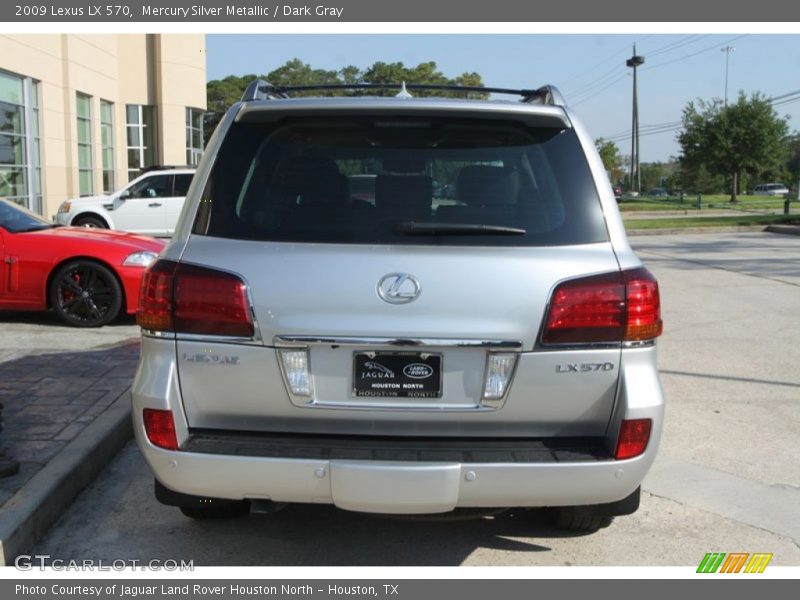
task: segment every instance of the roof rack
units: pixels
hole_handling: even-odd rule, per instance
[[[536,89],[518,89],[472,86],[426,84],[386,83],[334,84],[326,84],[291,86],[275,86],[264,80],[255,80],[249,84],[242,97],[243,102],[262,100],[285,99],[291,98],[290,92],[338,90],[373,90],[384,89],[399,90],[452,91],[503,94],[520,96],[520,101],[524,103],[560,106],[567,106],[564,98],[556,86],[546,85]]]

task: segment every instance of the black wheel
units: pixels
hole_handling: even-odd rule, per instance
[[[608,516],[586,515],[571,509],[568,507],[563,508],[552,508],[547,511],[549,520],[556,528],[564,530],[573,531],[593,532],[599,529],[607,527],[613,522],[613,516]]]
[[[186,516],[198,520],[214,520],[238,518],[245,516],[250,513],[250,506],[248,501],[233,501],[231,502],[214,506],[194,507],[180,507],[181,512]]]
[[[79,227],[89,228],[108,229],[107,225],[104,221],[97,217],[89,216],[79,217],[74,221],[73,225]]]
[[[122,287],[113,272],[101,264],[87,260],[76,260],[63,265],[52,278],[49,291],[51,306],[62,321],[70,325],[80,327],[100,327],[110,322],[118,316],[122,306]]]

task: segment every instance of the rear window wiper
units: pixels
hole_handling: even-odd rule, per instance
[[[527,229],[506,226],[490,225],[485,224],[453,223],[422,222],[410,221],[403,221],[395,224],[394,231],[397,233],[407,235],[449,235],[454,236],[463,235],[467,236],[472,235],[526,235]]]

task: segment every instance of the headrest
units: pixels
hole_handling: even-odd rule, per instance
[[[457,178],[456,185],[456,194],[458,200],[470,206],[483,206],[503,204],[516,204],[519,192],[519,178],[517,172],[509,168],[484,165],[473,165],[462,168]]]

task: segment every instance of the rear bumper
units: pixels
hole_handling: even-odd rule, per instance
[[[419,450],[414,460],[362,460],[346,457],[355,455],[349,451],[333,452],[312,452],[324,458],[302,458],[210,453],[197,444],[187,444],[196,451],[167,451],[154,447],[145,439],[143,427],[136,422],[137,441],[157,479],[169,489],[185,494],[228,499],[263,499],[278,502],[327,503],[348,510],[378,513],[428,513],[447,512],[459,507],[519,507],[588,505],[615,502],[632,494],[640,484],[654,457],[656,443],[652,443],[645,455],[619,462],[587,452],[582,456],[571,456],[567,450],[551,452],[537,462],[514,461],[503,456],[501,450],[485,449],[474,453],[474,460],[421,460],[424,450]],[[498,451],[500,461],[490,463],[491,451]],[[223,443],[219,447],[227,452],[231,448]]]

